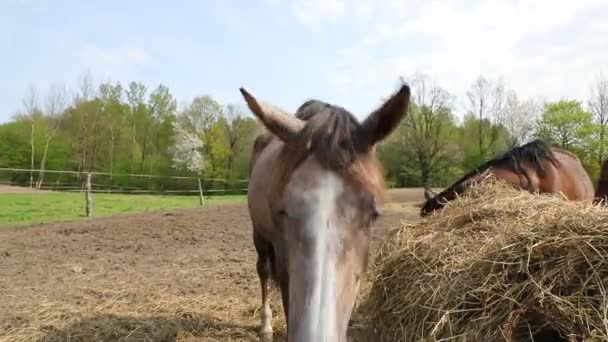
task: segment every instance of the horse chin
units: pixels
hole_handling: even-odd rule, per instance
[[[323,265],[324,273],[301,271],[296,275],[293,282],[290,275],[288,341],[301,342],[309,341],[332,342],[346,342],[348,325],[354,304],[354,300],[359,288],[359,280],[349,274],[338,274],[338,268],[331,269],[330,265]],[[353,279],[352,283],[348,281],[344,285],[343,278]],[[315,273],[320,277],[316,278],[311,273]]]
[[[359,288],[360,276],[362,269],[362,263],[365,259],[360,256],[361,249],[353,248],[342,249],[342,243],[339,239],[325,240],[315,238],[310,247],[303,249],[294,249],[289,257],[290,266],[289,289],[288,341],[307,341],[346,342],[348,324]]]

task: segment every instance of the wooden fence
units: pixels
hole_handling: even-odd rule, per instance
[[[121,174],[102,172],[86,172],[59,170],[45,170],[44,174],[55,174],[70,175],[76,177],[79,182],[66,184],[50,183],[47,184],[30,181],[29,187],[58,193],[65,192],[75,192],[84,193],[85,207],[85,213],[88,218],[92,215],[93,209],[93,193],[136,194],[185,194],[198,195],[197,197],[201,206],[205,205],[205,196],[223,194],[236,191],[233,189],[204,189],[203,182],[213,182],[226,183],[228,180],[217,178],[209,178],[182,176],[170,176],[139,174]],[[113,187],[112,184],[94,183],[92,179],[96,176],[117,177],[152,178],[172,179],[184,181],[192,181],[194,189],[157,189],[153,190],[127,186]],[[8,178],[1,175],[12,174],[26,173],[30,175],[38,174],[39,170],[11,168],[0,168],[0,180],[0,184],[17,186],[21,185],[10,180],[2,182],[1,180]],[[230,182],[244,185],[240,188],[237,191],[247,193],[247,180],[242,180],[230,180]]]

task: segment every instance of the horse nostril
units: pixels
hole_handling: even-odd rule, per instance
[[[379,218],[380,214],[380,212],[376,206],[374,205],[372,208],[370,215],[370,224],[374,222]]]

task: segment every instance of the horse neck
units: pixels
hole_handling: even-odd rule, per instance
[[[470,176],[454,184],[449,188],[445,190],[440,194],[444,199],[449,201],[454,200],[457,196],[462,194],[478,176]]]

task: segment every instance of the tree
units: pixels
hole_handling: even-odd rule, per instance
[[[494,82],[492,82],[483,76],[479,76],[473,83],[467,93],[467,97],[469,101],[469,112],[477,117],[478,126],[476,136],[478,148],[478,159],[482,160],[486,159],[489,151],[494,148],[498,138],[498,131],[495,130],[495,121],[502,111],[504,98],[504,84],[501,78]],[[484,129],[484,124],[485,120],[490,121],[489,130]]]
[[[508,90],[504,106],[498,114],[498,122],[506,128],[510,135],[508,143],[508,148],[513,148],[523,143],[530,138],[534,131],[538,116],[539,108],[532,100],[521,101],[513,90]]]
[[[146,113],[150,116],[146,117],[141,117],[142,125],[141,150],[140,171],[143,174],[146,158],[149,153],[149,137],[151,134],[154,138],[154,144],[157,148],[160,141],[160,126],[167,120],[174,115],[177,107],[177,103],[167,87],[161,84],[154,90],[150,93]]]
[[[249,118],[246,118],[242,110],[236,105],[230,104],[225,107],[224,114],[226,125],[226,132],[230,154],[227,163],[227,171],[230,176],[235,176],[235,162],[240,153],[242,153],[245,148],[247,143],[252,143],[252,139],[255,132],[255,122]]]
[[[176,121],[174,125],[175,133],[174,144],[169,148],[173,157],[173,166],[177,169],[184,169],[198,173],[203,169],[203,157],[202,148],[204,145],[202,140],[198,134],[188,129],[182,121]]]
[[[454,124],[451,112],[452,104],[452,96],[444,89],[440,87],[426,75],[418,73],[411,80],[413,92],[413,99],[410,112],[405,121],[409,131],[408,137],[404,151],[412,156],[420,173],[420,178],[423,186],[428,186],[432,175],[436,174],[440,168],[447,166],[449,159],[449,145],[453,140]]]
[[[49,145],[56,135],[60,126],[61,116],[67,107],[68,100],[67,95],[67,87],[63,84],[54,84],[50,86],[45,103],[45,119],[47,122],[47,128],[45,132],[44,146],[42,158],[40,162],[39,175],[36,185],[36,188],[40,188],[44,181],[44,174],[47,161]]]
[[[99,89],[99,95],[102,105],[102,115],[104,118],[108,132],[110,144],[109,149],[109,162],[110,184],[112,186],[115,160],[115,148],[118,141],[120,141],[121,135],[121,129],[126,123],[126,114],[128,111],[128,107],[123,102],[123,87],[118,81],[116,84],[104,83],[100,84]]]
[[[597,146],[597,162],[600,168],[604,161],[606,133],[606,129],[608,124],[608,80],[600,73],[591,87],[590,94],[590,98],[588,101],[588,106],[597,131],[597,138],[596,142]]]
[[[37,90],[34,85],[30,84],[27,89],[26,94],[22,102],[24,107],[25,117],[29,120],[30,124],[30,176],[29,185],[31,189],[34,185],[34,181],[33,176],[34,171],[35,151],[35,132],[36,118],[40,111],[38,104],[38,95]]]
[[[97,146],[97,133],[96,128],[98,121],[98,116],[100,109],[100,103],[95,100],[95,91],[93,79],[89,71],[80,76],[78,83],[78,89],[74,95],[74,103],[70,115],[74,121],[78,122],[75,145],[79,155],[78,168],[79,171],[90,170],[94,170],[94,156]],[[93,157],[89,155],[90,151],[93,155]]]
[[[137,82],[130,82],[126,94],[130,109],[130,115],[129,119],[131,122],[131,133],[132,143],[130,151],[130,173],[134,173],[135,161],[135,150],[137,147],[137,129],[139,121],[145,121],[147,117],[145,101],[145,97],[147,92],[147,88],[143,83]]]
[[[538,128],[538,135],[542,138],[565,149],[572,150],[577,148],[581,148],[588,142],[584,140],[590,135],[592,126],[591,114],[583,109],[581,103],[575,100],[563,100],[546,104],[541,117]]]
[[[174,143],[171,151],[173,158],[173,163],[176,168],[184,168],[191,171],[201,172],[205,166],[203,163],[203,155],[210,159],[213,145],[212,140],[214,136],[211,133],[222,114],[222,107],[211,97],[206,95],[204,96],[195,97],[191,103],[179,113],[174,124]]]
[[[462,155],[460,162],[463,169],[467,171],[477,167],[486,161],[507,150],[510,137],[509,133],[505,127],[488,119],[484,119],[480,122],[478,118],[473,113],[469,113],[464,116],[462,124],[458,128],[459,133],[458,146],[458,150]],[[481,125],[483,131],[489,132],[493,132],[493,144],[487,149],[484,157],[480,156],[478,149],[478,142],[470,137],[475,137]]]

